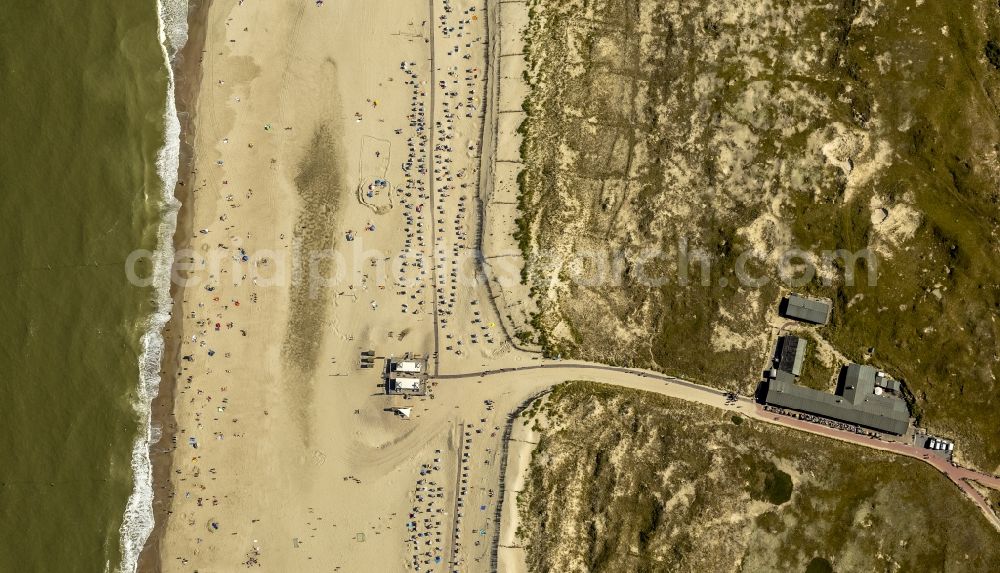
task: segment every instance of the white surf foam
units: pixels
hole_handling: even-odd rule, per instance
[[[157,0],[158,24],[158,36],[167,73],[167,94],[164,115],[165,141],[157,156],[157,169],[162,185],[160,196],[153,199],[158,202],[161,215],[157,233],[157,244],[153,259],[153,283],[155,302],[154,312],[148,319],[141,341],[141,354],[139,360],[139,384],[134,408],[143,422],[143,428],[132,447],[133,490],[129,497],[120,531],[122,561],[118,571],[125,573],[135,573],[140,553],[153,528],[153,510],[152,467],[149,447],[157,441],[159,432],[152,427],[151,403],[159,391],[161,363],[163,351],[163,329],[169,319],[172,305],[170,294],[170,272],[174,254],[173,240],[180,203],[174,198],[174,190],[177,182],[180,147],[180,124],[176,108],[173,63],[174,57],[187,40],[188,0]]]

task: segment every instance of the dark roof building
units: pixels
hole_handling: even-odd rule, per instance
[[[779,309],[782,316],[798,320],[815,324],[825,324],[828,322],[831,308],[829,302],[818,300],[808,299],[796,294],[792,293],[783,300]]]
[[[798,377],[801,373],[807,344],[807,340],[794,336],[789,335],[780,337],[778,340],[776,359],[777,364],[776,366],[777,370],[788,372]]]
[[[796,385],[789,376],[781,376],[769,381],[765,401],[769,404],[898,435],[905,434],[909,423],[909,412],[905,402],[901,399],[891,395],[876,395],[875,390],[878,371],[869,366],[852,364],[844,368],[836,395]]]

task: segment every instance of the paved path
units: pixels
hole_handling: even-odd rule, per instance
[[[622,367],[616,367],[597,363],[575,362],[557,362],[553,363],[543,363],[535,365],[504,368],[467,373],[461,373],[438,375],[436,379],[453,379],[474,378],[534,370],[596,370],[626,374],[632,376],[676,384],[699,391],[703,392],[714,397],[725,396],[726,392],[679,378],[651,371]],[[748,398],[744,400],[753,403]]]
[[[428,120],[426,127],[429,133],[427,149],[427,175],[430,211],[431,247],[430,268],[432,269],[433,301],[433,329],[434,346],[433,359],[435,376],[439,372],[440,358],[438,292],[439,286],[437,264],[439,260],[438,253],[438,247],[435,221],[438,216],[435,201],[436,194],[435,185],[435,165],[434,152],[437,127],[435,121],[435,95],[438,90],[436,75],[436,69],[437,65],[435,47],[435,38],[437,34],[437,23],[435,19],[434,0],[429,0],[429,21],[430,31],[429,38],[430,74]]]
[[[474,381],[489,377],[510,385],[522,386],[524,390],[534,392],[541,388],[569,380],[582,379],[653,392],[736,412],[758,420],[867,447],[895,453],[923,461],[940,471],[959,487],[980,509],[992,525],[1000,532],[1000,518],[990,509],[988,501],[965,480],[974,480],[986,486],[1000,490],[1000,478],[955,465],[937,456],[929,454],[928,450],[898,442],[878,439],[766,411],[749,397],[739,396],[734,400],[727,400],[727,392],[661,373],[638,369],[583,362],[545,361],[538,364],[497,368],[475,372],[444,374],[435,377],[440,380]]]

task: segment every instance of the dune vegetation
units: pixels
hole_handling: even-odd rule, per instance
[[[771,318],[782,293],[791,289],[833,300],[832,324],[819,333],[847,359],[874,364],[903,380],[913,397],[913,413],[928,430],[955,438],[963,461],[991,471],[1000,468],[1000,434],[997,430],[1000,286],[998,219],[1000,195],[1000,106],[1000,7],[993,1],[841,0],[830,2],[775,0],[529,0],[530,22],[525,33],[530,95],[525,103],[517,237],[527,261],[523,276],[539,306],[530,338],[550,354],[649,367],[747,393],[754,387],[769,350]]]

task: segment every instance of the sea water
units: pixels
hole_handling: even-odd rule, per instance
[[[177,170],[179,127],[173,101],[173,76],[167,63],[186,38],[186,3],[175,0],[96,0],[88,2],[46,2],[11,0],[0,11],[0,319],[0,571],[134,571],[137,555],[151,528],[150,402],[158,390],[163,326],[170,312],[167,278],[177,206],[172,196]],[[131,252],[140,249],[156,254],[139,261],[135,272],[151,279],[145,287],[129,282],[125,267]]]

